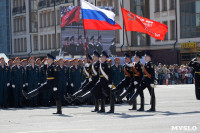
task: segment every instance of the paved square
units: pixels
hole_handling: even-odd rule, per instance
[[[157,112],[145,112],[129,111],[130,106],[126,104],[116,105],[115,110],[115,114],[106,114],[92,113],[91,110],[95,107],[91,106],[67,106],[63,107],[63,115],[54,115],[51,113],[56,111],[55,107],[49,108],[42,107],[40,108],[32,108],[14,109],[0,110],[0,133],[69,133],[135,133],[153,133],[186,132],[200,132],[200,101],[196,100],[194,90],[194,85],[176,85],[172,86],[157,86],[155,90],[156,98],[157,101],[156,106]],[[145,90],[145,110],[149,109],[150,97],[147,90]],[[106,111],[109,111],[109,106],[107,104]],[[138,103],[140,99],[138,96]],[[138,109],[140,105],[138,104]]]

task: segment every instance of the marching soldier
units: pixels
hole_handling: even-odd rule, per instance
[[[124,97],[130,93],[130,94],[134,94],[136,88],[137,90],[138,88],[139,87],[143,77],[142,66],[141,62],[140,64],[140,59],[142,58],[139,54],[138,52],[135,52],[134,60],[135,62],[133,64],[133,80],[131,81],[131,85],[129,85],[129,86],[118,98],[117,96],[118,100],[122,100]],[[137,110],[139,111],[144,111],[144,95],[142,90],[140,95],[141,99],[141,105],[140,109]],[[128,109],[131,110],[136,110],[137,108],[137,104],[136,100],[133,101],[133,105],[132,109]]]
[[[47,69],[47,82],[46,82],[43,84],[38,88],[28,93],[28,94],[24,91],[22,91],[22,92],[26,99],[30,99],[32,97],[36,96],[43,91],[48,89],[53,91],[54,97],[56,101],[57,111],[58,112],[52,114],[62,114],[62,107],[61,109],[62,105],[61,102],[58,98],[58,91],[57,86],[58,86],[57,82],[58,84],[57,77],[57,69],[55,65],[54,66],[54,61],[55,57],[49,54],[47,54],[48,60],[47,58],[48,65],[46,66],[45,64],[45,69]]]
[[[98,38],[98,41],[95,47],[95,48],[98,53],[101,53],[103,49],[102,44],[102,37],[100,35]]]
[[[111,54],[114,56],[116,55],[116,48],[115,41],[116,39],[115,38],[111,41],[112,43],[109,49],[110,49]]]
[[[13,95],[12,90],[12,85],[11,87],[12,83],[11,85],[12,81],[11,72],[13,64],[13,60],[11,59],[9,59],[8,62],[9,78],[9,81],[10,85],[8,87],[8,102],[9,106],[12,106],[13,98],[12,93]]]
[[[84,60],[84,64],[85,66],[83,68],[83,73],[85,77],[85,80],[82,84],[79,90],[72,95],[68,93],[68,97],[65,97],[66,100],[70,103],[75,100],[76,96],[82,93],[83,90],[82,90],[87,84],[91,79],[90,80],[91,75],[91,71],[92,63],[91,65],[92,61],[92,58],[88,53],[87,57],[89,57]]]
[[[70,39],[70,44],[68,50],[69,50],[69,54],[72,55],[73,58],[76,53],[76,46],[74,42],[74,37],[73,35]]]
[[[15,65],[13,66],[11,71],[12,85],[13,91],[14,103],[14,107],[21,107],[22,105],[22,88],[25,87],[25,84],[22,83],[24,83],[23,79],[24,81],[24,74],[25,72],[23,68],[20,64],[20,57],[16,57],[14,61]]]
[[[95,50],[94,41],[94,37],[93,35],[90,39],[90,43],[88,45],[88,53],[91,55]]]
[[[81,34],[78,38],[77,51],[77,55],[82,55],[83,57],[84,53],[84,45],[82,41],[82,36]]]
[[[192,67],[194,71],[195,85],[195,89],[196,99],[199,100],[200,100],[200,81],[199,83],[200,79],[200,54],[197,54],[196,58],[192,59],[189,63],[188,66]]]
[[[68,69],[64,64],[64,62],[62,58],[61,57],[58,61],[57,71],[58,83],[58,98],[60,99],[61,103],[64,103],[64,95],[66,95],[66,87],[67,77]]]
[[[144,75],[144,79],[142,80],[141,84],[137,90],[132,96],[128,102],[131,106],[132,105],[134,100],[136,99],[138,95],[142,93],[142,91],[146,88],[148,88],[148,90],[151,96],[151,107],[148,111],[148,112],[155,111],[156,111],[155,107],[156,101],[154,90],[154,86],[155,74],[154,66],[151,60],[152,57],[150,53],[148,52],[146,52],[145,55],[145,60],[146,62],[143,68]]]
[[[97,98],[102,100],[102,106],[103,106],[101,110],[99,111],[101,112],[105,112],[105,102],[104,95],[107,96],[109,96],[110,90],[112,86],[112,80],[111,71],[110,67],[111,67],[107,61],[107,57],[108,59],[109,57],[105,51],[102,51],[100,67],[99,68],[99,79],[96,84],[93,89],[87,92],[87,93],[82,96],[77,97],[79,101],[83,102],[84,100],[92,95],[96,97]],[[110,99],[110,111],[107,113],[114,113],[114,106],[112,106],[114,101],[115,100]]]
[[[40,68],[36,65],[35,64],[35,59],[32,55],[29,59],[29,63],[30,63],[26,68],[26,74],[27,80],[26,82],[28,86],[28,90],[27,88],[28,92],[29,92],[35,89],[36,87],[37,89],[40,82],[39,81],[40,76],[39,69]],[[32,106],[37,106],[38,102],[38,97],[36,97],[32,98],[29,102],[31,103],[28,103]]]
[[[93,76],[89,78],[89,81],[85,86],[72,96],[71,95],[67,95],[71,98],[71,100],[69,99],[65,99],[69,102],[71,102],[75,100],[75,98],[76,100],[78,96],[81,96],[91,90],[95,85],[99,79],[99,68],[100,64],[99,60],[100,56],[98,52],[94,51],[93,56],[93,63],[91,67],[91,76]],[[99,98],[97,97],[93,98],[95,99],[95,109],[91,111],[94,112],[98,112],[99,110]],[[105,107],[104,103],[105,104],[103,100],[100,102],[102,102],[101,111],[102,113],[104,109],[104,113],[105,112],[104,107],[105,109],[104,105]]]
[[[7,89],[10,85],[10,72],[8,66],[5,65],[5,61],[3,57],[0,58],[0,64],[1,62],[0,67],[0,106],[4,108],[7,108],[8,104],[8,93]]]
[[[38,58],[35,60],[35,63],[40,69],[41,65],[41,60],[42,59]]]

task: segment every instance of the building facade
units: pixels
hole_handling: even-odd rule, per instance
[[[10,54],[10,47],[11,41],[10,43],[11,37],[10,27],[11,29],[10,24],[10,0],[0,0],[0,21],[1,19],[0,24],[0,38],[1,36],[0,43],[0,53],[4,53],[8,55]]]

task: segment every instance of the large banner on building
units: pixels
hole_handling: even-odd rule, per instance
[[[88,42],[87,47],[85,44],[83,25],[82,19],[81,10],[79,6],[62,6],[60,7],[61,15],[61,51],[60,55],[67,56],[72,56],[72,57],[77,55],[80,56],[84,56],[87,48],[88,52],[88,53],[92,54],[94,50],[98,51],[99,53],[103,50],[105,50],[111,55],[116,55],[115,36],[115,31],[105,31],[89,30],[85,31],[87,36]],[[101,8],[113,11],[114,13],[114,8],[112,7],[101,7]]]

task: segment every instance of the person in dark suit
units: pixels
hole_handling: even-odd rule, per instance
[[[95,51],[94,41],[94,37],[93,35],[90,39],[90,41],[87,47],[88,51],[88,52],[90,55],[93,54],[94,50]]]
[[[72,55],[73,58],[76,53],[76,46],[74,42],[74,37],[73,35],[70,39],[70,44],[68,50],[69,50],[69,54]]]
[[[115,43],[116,39],[115,38],[111,41],[112,43],[109,49],[112,55],[115,56],[116,56],[116,44]]]
[[[103,51],[102,42],[102,37],[100,35],[98,38],[98,41],[95,46],[95,50],[99,53],[101,53]]]
[[[78,38],[77,51],[76,55],[82,55],[83,57],[84,53],[84,45],[82,41],[82,36],[81,34]]]
[[[69,50],[68,52],[69,44],[69,37],[66,37],[65,40],[65,44],[63,46],[62,51],[64,52],[64,56],[68,55],[69,53],[68,54]]]

